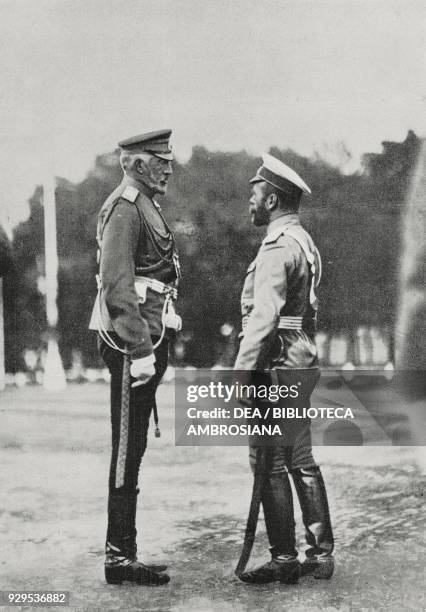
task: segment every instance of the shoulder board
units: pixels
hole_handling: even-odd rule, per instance
[[[300,244],[302,241],[307,244],[309,240],[309,235],[304,228],[300,227],[293,227],[280,227],[273,231],[268,234],[263,240],[263,244],[266,244],[276,242],[278,238],[282,235],[284,236],[287,235],[293,238]]]
[[[312,250],[315,250],[319,254],[314,244],[310,248],[309,241],[312,242],[312,240],[304,228],[300,227],[296,227],[285,227],[278,228],[266,236],[262,243],[264,245],[276,242],[281,235],[286,235],[291,237],[298,243],[305,255],[309,264],[314,263],[314,255]]]
[[[285,234],[285,229],[281,227],[273,231],[268,234],[264,239],[262,243],[263,244],[267,244],[272,243],[277,241],[277,240],[280,236]]]
[[[128,185],[121,194],[120,197],[132,203],[134,203],[139,195],[139,191],[135,187]]]

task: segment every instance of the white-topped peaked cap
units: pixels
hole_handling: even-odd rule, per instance
[[[268,153],[263,153],[262,156],[263,164],[257,171],[255,177],[250,180],[250,183],[255,183],[263,181],[267,182],[285,193],[290,193],[296,187],[306,194],[311,194],[311,190],[298,174],[288,166]]]

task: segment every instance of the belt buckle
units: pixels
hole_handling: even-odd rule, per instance
[[[175,287],[167,285],[165,285],[164,290],[164,292],[166,296],[170,296],[173,300],[176,300],[177,298],[177,290]]]

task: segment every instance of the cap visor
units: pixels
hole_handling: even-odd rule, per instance
[[[254,176],[249,182],[251,184],[253,184],[259,182],[263,182],[266,180],[258,175]]]
[[[173,161],[174,159],[173,153],[151,153],[155,156],[161,159],[163,159],[169,161]]]

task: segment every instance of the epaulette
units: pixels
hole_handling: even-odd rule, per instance
[[[284,234],[285,234],[285,229],[281,227],[280,227],[275,230],[269,233],[264,239],[262,243],[263,244],[267,244],[271,243],[276,242],[279,237]]]
[[[121,194],[120,197],[132,203],[134,203],[138,197],[139,193],[138,189],[132,186],[128,185]]]

